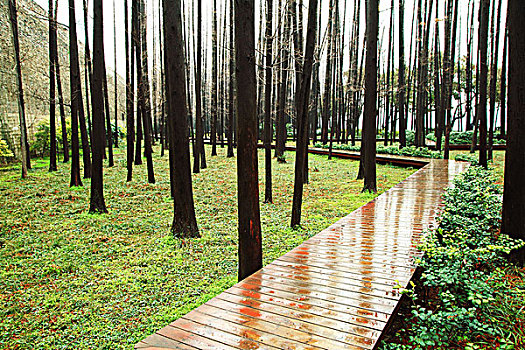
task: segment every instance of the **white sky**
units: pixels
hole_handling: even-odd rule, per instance
[[[124,5],[124,0],[116,0],[117,71],[121,76],[125,76]],[[106,63],[110,68],[114,68],[113,18],[113,0],[103,0]],[[382,35],[386,46],[388,38],[388,32],[387,28],[389,23],[391,0],[380,0],[380,26],[379,35],[381,40]],[[364,0],[338,0],[341,12],[346,1],[347,6],[346,25],[347,29],[345,39],[347,45],[348,41],[354,5],[356,1],[362,1],[361,33],[364,33],[365,26],[364,19]],[[461,44],[459,48],[463,57],[466,53],[466,24],[468,8],[471,1],[480,2],[476,0],[459,0],[460,5],[461,35]],[[158,4],[160,0],[146,0],[148,9],[148,38],[152,38],[153,30],[158,34]],[[415,0],[406,0],[405,7],[406,58],[408,62],[413,11],[416,9]],[[203,6],[203,22],[205,27],[203,34],[211,33],[211,11],[213,0],[202,0]],[[75,0],[77,16],[77,29],[79,40],[84,42],[84,30],[82,0]],[[68,23],[68,0],[59,0],[58,20],[63,23]],[[322,36],[327,26],[328,8],[329,0],[320,0],[322,12]],[[395,26],[394,47],[397,48],[397,30],[398,0],[394,0],[394,16]],[[184,6],[188,19],[192,0],[183,0]],[[89,26],[92,27],[92,1],[88,0],[89,16]],[[260,7],[258,4],[265,3],[265,0],[257,0],[256,25],[258,29],[258,23]],[[443,18],[445,0],[434,0],[439,2],[441,18]],[[502,24],[504,26],[507,0],[503,0]],[[48,0],[36,0],[37,3],[47,10]],[[303,0],[305,6],[303,19],[307,21],[307,11],[306,6],[309,0]],[[225,0],[217,0],[219,9],[224,8]],[[274,0],[274,14],[278,4],[278,0]],[[152,52],[152,40],[149,40],[149,47]],[[398,49],[393,49],[396,58]],[[441,32],[444,22],[440,22]],[[92,37],[92,28],[88,32]],[[211,40],[211,34],[208,34],[208,40]],[[475,30],[478,28],[475,19]],[[133,0],[128,0],[130,6]],[[347,47],[344,53],[347,57]],[[223,24],[219,22],[219,28]],[[502,51],[502,43],[499,50]],[[443,40],[443,33],[440,38]]]

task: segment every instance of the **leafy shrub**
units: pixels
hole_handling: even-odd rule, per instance
[[[376,148],[378,154],[385,154],[407,156],[417,157],[432,158],[437,159],[442,157],[441,153],[437,151],[432,151],[427,148],[419,148],[412,146],[401,148],[394,146],[381,146],[381,145]],[[347,144],[334,144],[333,149],[339,150],[343,150],[356,152],[360,152],[360,146],[354,146]],[[316,143],[314,147],[327,149],[330,146],[320,143]]]
[[[418,262],[423,271],[418,289],[403,292],[411,297],[413,302],[411,321],[413,326],[409,334],[409,342],[417,349],[477,348],[473,345],[481,339],[490,339],[502,349],[512,349],[507,340],[513,335],[512,322],[499,322],[492,311],[502,304],[502,297],[510,293],[509,287],[504,282],[504,270],[510,268],[506,256],[512,250],[524,246],[524,242],[512,239],[500,233],[502,187],[495,184],[495,178],[491,172],[480,167],[471,167],[468,171],[458,177],[444,195],[444,209],[439,219],[440,227],[429,235],[421,248],[426,254]],[[521,294],[521,306],[518,302],[516,315],[525,305],[525,300]],[[385,350],[397,348],[393,345],[384,347]],[[521,315],[520,323],[525,320],[525,316]],[[515,292],[519,295],[520,291],[519,286]]]
[[[0,163],[4,163],[9,159],[14,157],[14,155],[9,148],[7,142],[2,139],[0,139]]]
[[[450,137],[449,144],[471,144],[474,131],[471,130],[467,131],[454,131],[450,132]],[[499,137],[499,133],[494,133],[493,144],[505,144],[505,140],[501,140]],[[426,138],[435,142],[437,140],[434,132],[427,134]],[[444,136],[443,139],[444,141]]]
[[[415,143],[415,132],[411,130],[407,130],[405,134],[406,136],[406,145],[409,146],[414,145]]]
[[[478,165],[478,160],[475,156],[470,154],[460,153],[455,156],[455,160],[458,161],[466,161],[471,163],[471,165]]]
[[[31,152],[35,154],[40,155],[43,157],[49,155],[50,145],[50,126],[48,120],[44,120],[37,125],[37,130],[34,136],[34,139],[30,147]],[[61,124],[57,122],[56,127],[57,149],[59,153],[63,153],[62,129]],[[68,141],[68,146],[70,149],[70,142],[72,133],[70,124],[69,119],[66,123],[66,129]]]

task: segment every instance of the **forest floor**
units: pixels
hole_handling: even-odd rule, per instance
[[[104,169],[105,196],[109,212],[106,216],[88,214],[90,180],[84,180],[84,187],[69,188],[69,165],[59,164],[59,172],[49,174],[47,160],[36,161],[28,179],[21,181],[18,167],[0,169],[0,349],[127,348],[235,283],[237,271],[237,233],[236,158],[225,158],[226,150],[218,147],[218,157],[208,157],[208,168],[193,177],[197,218],[202,238],[187,240],[173,238],[169,232],[174,210],[169,194],[168,157],[161,159],[157,148],[154,157],[156,184],[148,184],[145,164],[134,168],[134,181],[126,183],[124,148],[117,149],[115,167]],[[355,180],[359,162],[338,159],[328,160],[322,156],[310,156],[310,184],[305,187],[303,209],[303,231],[292,231],[289,226],[293,187],[294,153],[289,151],[286,164],[279,164],[273,159],[273,204],[260,204],[263,229],[264,264],[269,263],[305,240],[372,199],[376,195],[361,193],[362,181]],[[378,169],[378,195],[406,178],[416,170],[380,165]],[[260,190],[264,191],[264,161],[260,151]]]

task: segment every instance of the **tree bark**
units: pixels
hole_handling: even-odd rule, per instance
[[[126,128],[127,132],[126,136],[127,142],[127,182],[132,181],[134,146],[134,136],[135,132],[134,121],[134,100],[133,96],[132,79],[132,64],[129,59],[133,60],[133,55],[129,53],[131,49],[130,44],[129,14],[128,0],[124,0],[125,14],[125,30],[126,70]]]
[[[53,46],[55,50],[53,54],[55,60],[54,63],[56,78],[56,85],[58,94],[58,98],[60,115],[62,137],[63,157],[63,163],[69,162],[69,145],[67,135],[67,128],[65,112],[63,94],[60,71],[60,66],[58,58],[57,43],[57,16],[58,0],[55,0],[54,15],[53,19],[54,23],[54,31],[53,38],[55,42]]]
[[[272,176],[271,163],[272,159],[271,152],[271,144],[273,136],[273,128],[271,120],[272,74],[272,51],[273,39],[272,34],[273,0],[267,0],[266,25],[266,47],[265,92],[265,102],[264,137],[265,159],[265,196],[264,203],[273,203],[272,194]]]
[[[297,98],[298,136],[296,152],[294,191],[292,208],[291,227],[294,228],[300,225],[305,169],[306,156],[308,149],[308,118],[310,95],[310,89],[313,65],[313,58],[315,49],[317,22],[317,14],[318,0],[310,0],[309,3],[306,45],[304,59],[304,65],[301,75],[301,87]]]
[[[508,0],[509,67],[508,86],[508,124],[507,147],[505,165],[505,170],[503,204],[501,232],[515,239],[525,240],[525,186],[523,186],[523,174],[525,174],[525,137],[524,133],[525,127],[525,90],[525,58],[523,54],[525,50],[525,34],[523,30],[523,18],[525,18],[525,3],[519,0]],[[525,265],[525,247],[511,253],[510,258],[521,266]]]
[[[364,124],[367,124],[364,128],[363,141],[362,149],[364,149],[364,186],[363,191],[373,192],[377,192],[376,177],[376,121],[377,109],[376,105],[377,101],[377,65],[378,55],[377,50],[378,30],[379,14],[378,7],[379,5],[378,0],[369,0],[366,11],[366,36],[367,40],[366,51],[365,84]]]
[[[104,115],[104,105],[103,86],[105,73],[104,54],[103,27],[103,0],[93,0],[94,23],[93,34],[93,68],[92,91],[93,133],[93,156],[90,205],[89,213],[107,213],[103,191],[103,156],[105,144]]]
[[[163,0],[163,7],[165,38],[170,45],[166,45],[165,63],[167,102],[167,119],[169,131],[169,136],[170,157],[175,165],[172,169],[175,173],[173,177],[174,181],[174,217],[171,232],[177,237],[200,237],[196,220],[194,207],[188,134],[187,99],[184,51],[182,29],[181,0]]]
[[[254,0],[235,0],[235,43],[237,74],[236,78],[237,90],[237,110],[238,154],[237,159],[239,234],[239,262],[238,279],[242,280],[262,267],[262,240],[259,201],[257,143],[257,115],[255,61]]]
[[[477,110],[479,122],[480,139],[479,160],[480,165],[487,168],[487,95],[488,65],[487,61],[488,41],[488,27],[490,8],[490,0],[481,0],[480,9],[481,13],[479,45],[480,63],[479,97]]]
[[[55,83],[55,66],[54,62],[56,61],[54,54],[56,50],[54,46],[57,42],[54,38],[55,31],[54,29],[53,0],[49,0],[49,9],[48,13],[49,29],[49,69],[50,87],[49,91],[50,95],[49,99],[50,107],[50,153],[49,172],[57,171],[57,150],[56,127],[56,121],[55,117],[56,107],[56,101],[55,92],[56,88]]]
[[[74,0],[69,0],[69,34],[70,56],[70,80],[71,102],[71,128],[72,136],[71,138],[72,156],[71,177],[70,186],[82,186],[82,182],[80,178],[79,141],[78,137],[79,127],[79,121],[80,109],[83,110],[81,92],[78,53],[76,30],[76,26]]]
[[[17,77],[18,96],[19,118],[21,139],[20,148],[22,157],[21,172],[21,178],[27,178],[28,164],[30,161],[30,157],[27,145],[28,144],[27,135],[25,108],[22,77],[20,57],[18,29],[17,12],[16,0],[9,0],[9,15],[12,33],[13,43],[15,54],[16,71]]]

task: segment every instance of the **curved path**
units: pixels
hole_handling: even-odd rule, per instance
[[[257,272],[191,312],[135,345],[139,349],[374,349],[400,301],[399,287],[407,287],[416,269],[414,258],[421,254],[417,248],[424,231],[433,226],[441,204],[441,195],[454,177],[468,167],[468,163],[440,160],[434,160],[388,191],[329,227]]]

